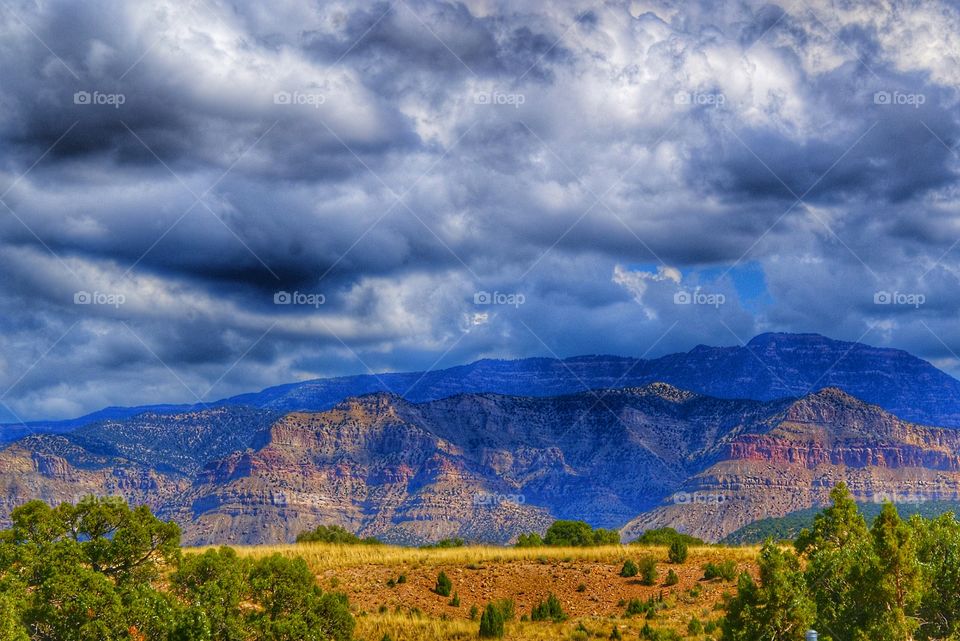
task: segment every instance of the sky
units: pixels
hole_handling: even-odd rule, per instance
[[[959,373],[960,167],[960,8],[943,1],[625,2],[393,0],[389,2],[65,1],[2,0],[0,18],[0,421],[72,417],[110,405],[210,400],[286,382],[339,374],[431,369],[488,357],[567,356],[598,353],[653,357],[702,345],[739,345],[766,331],[808,332],[911,351],[955,375]]]

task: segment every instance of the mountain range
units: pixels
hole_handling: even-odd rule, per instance
[[[764,334],[742,347],[704,348],[651,360],[593,356],[564,359],[487,360],[434,372],[341,377],[289,384],[204,405],[113,408],[69,422],[35,424],[7,430],[7,443],[0,451],[0,519],[25,500],[38,497],[55,503],[88,494],[120,494],[182,524],[187,544],[285,542],[318,523],[337,523],[363,535],[400,543],[423,543],[451,536],[501,543],[527,531],[543,531],[554,518],[583,519],[597,526],[621,528],[626,540],[649,528],[667,525],[715,541],[760,518],[782,516],[823,502],[832,485],[844,479],[861,501],[908,497],[951,502],[960,494],[960,382],[907,352],[836,341],[817,335]]]

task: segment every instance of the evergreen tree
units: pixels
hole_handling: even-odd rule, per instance
[[[798,641],[814,621],[815,607],[813,601],[808,597],[805,577],[801,571],[799,559],[792,553],[783,551],[770,540],[762,548],[759,563],[760,576],[758,584],[747,572],[740,575],[738,586],[738,593],[729,603],[723,625],[724,641]]]
[[[875,552],[872,565],[865,574],[866,581],[860,588],[869,596],[867,612],[868,620],[864,630],[860,631],[859,637],[873,641],[903,641],[912,639],[918,623],[916,616],[922,597],[921,573],[911,529],[899,516],[893,503],[885,503],[871,530],[872,543]]]
[[[874,551],[870,543],[869,530],[845,484],[839,483],[830,493],[832,505],[816,516],[812,528],[801,533],[795,544],[796,550],[807,558],[806,578],[809,592],[815,601],[817,616],[814,627],[839,640],[853,639],[857,631],[866,625],[867,605],[862,587],[866,580],[865,569],[871,565]]]
[[[496,606],[492,603],[487,605],[482,614],[480,620],[479,634],[480,638],[502,638],[504,635],[505,622],[502,614]]]

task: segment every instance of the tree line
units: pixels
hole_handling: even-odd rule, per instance
[[[345,595],[321,590],[304,560],[274,554],[254,561],[238,557],[236,551],[225,547],[187,555],[180,550],[180,529],[175,523],[160,521],[145,505],[131,510],[122,499],[87,497],[75,505],[66,503],[54,508],[41,501],[30,501],[11,512],[12,527],[0,532],[0,641],[110,641],[117,640],[206,641],[349,641],[355,625]]]
[[[947,641],[960,640],[960,524],[950,512],[930,520],[915,514],[908,521],[901,518],[893,504],[885,503],[870,528],[844,484],[840,483],[831,491],[831,505],[816,516],[811,527],[800,532],[791,549],[768,540],[761,549],[758,579],[746,573],[740,575],[737,594],[728,603],[723,627],[724,641],[800,641],[808,628],[818,630],[821,641]]]

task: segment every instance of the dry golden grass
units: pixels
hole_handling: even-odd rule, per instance
[[[645,623],[685,635],[691,616],[704,622],[715,621],[722,613],[717,608],[727,594],[735,592],[735,582],[702,581],[704,564],[732,559],[740,571],[755,571],[759,547],[690,547],[687,561],[681,565],[668,565],[668,548],[626,545],[585,548],[513,548],[484,546],[438,549],[421,549],[379,545],[339,545],[311,543],[273,546],[251,546],[235,548],[240,556],[257,558],[276,553],[305,559],[324,588],[346,592],[357,619],[357,641],[382,641],[385,635],[394,641],[428,641],[477,639],[479,623],[469,617],[472,606],[481,609],[490,601],[503,598],[514,599],[518,618],[507,625],[506,639],[529,641],[607,639],[615,626],[625,639],[637,639]],[[526,622],[518,620],[551,591],[559,597],[569,618],[565,623]],[[658,562],[659,578],[656,586],[642,586],[638,580],[618,576],[624,561],[651,554]],[[662,598],[667,605],[651,622],[641,616],[625,617],[626,601],[644,600]],[[438,572],[446,572],[460,597],[459,607],[432,591]],[[671,568],[680,576],[677,586],[665,586],[664,579]],[[395,583],[400,574],[406,578],[402,584]],[[696,641],[706,641],[712,637],[701,635]]]
[[[365,566],[463,565],[520,561],[579,561],[603,563],[621,563],[628,558],[634,558],[640,554],[651,554],[660,559],[667,559],[667,547],[619,545],[592,547],[550,547],[520,548],[489,546],[472,546],[438,549],[425,549],[380,545],[342,545],[319,543],[301,543],[297,544],[234,547],[240,556],[258,558],[276,553],[303,558],[315,572]],[[725,559],[752,560],[757,556],[760,547],[729,547],[704,546],[689,548],[689,563],[703,563]],[[205,548],[193,548],[201,552]]]

